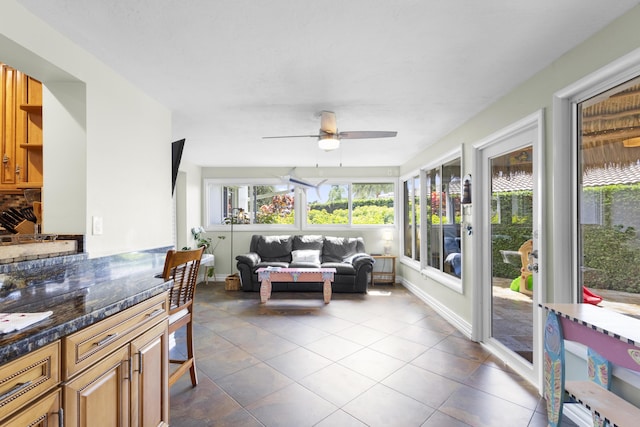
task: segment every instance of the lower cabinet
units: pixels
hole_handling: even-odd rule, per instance
[[[168,372],[168,344],[167,295],[140,304],[63,339],[63,354],[67,355],[65,371],[72,374],[62,383],[63,404],[65,427],[156,427],[169,425]],[[137,320],[132,324],[131,319]]]
[[[60,389],[56,389],[30,405],[27,409],[21,411],[16,415],[0,423],[0,427],[16,427],[20,426],[39,427],[63,427],[62,416],[60,411],[61,403],[61,393]]]
[[[132,359],[134,364],[131,385],[131,425],[145,427],[169,426],[168,353],[168,341],[167,324],[166,320],[131,342]]]
[[[166,320],[136,338],[129,344],[119,349],[63,385],[64,395],[64,410],[67,427],[100,426],[108,427],[113,426],[151,427],[168,426],[168,340]]]
[[[153,297],[4,365],[0,366],[0,427],[160,427],[169,425],[168,348],[168,293]]]
[[[58,426],[61,417],[60,410],[61,403],[59,386],[60,380],[60,341],[56,341],[4,365],[0,366],[0,426],[20,427],[25,426]]]
[[[126,345],[92,367],[77,376],[63,386],[64,410],[65,426],[69,427],[94,426],[129,426],[130,391],[129,391],[130,365],[129,349]]]

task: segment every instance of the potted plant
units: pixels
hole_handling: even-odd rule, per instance
[[[198,226],[191,229],[192,236],[193,236],[196,242],[197,247],[205,247],[204,253],[210,254],[214,256],[215,250],[222,240],[223,240],[227,237],[223,235],[217,235],[217,241],[213,244],[212,238],[204,236],[205,231],[204,227]],[[215,270],[215,264],[212,266],[205,266],[205,273],[207,277],[213,277]]]

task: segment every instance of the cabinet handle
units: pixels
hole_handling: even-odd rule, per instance
[[[0,401],[4,400],[19,392],[24,389],[28,387],[33,383],[30,380],[23,383],[18,383],[9,390],[0,396]]]
[[[101,340],[97,342],[94,342],[94,346],[99,347],[115,339],[118,335],[117,333],[113,333],[115,334],[110,334]]]
[[[143,372],[143,358],[142,351],[139,351],[138,354],[138,372],[141,376]]]
[[[152,312],[147,314],[148,319],[149,318],[152,318],[157,316],[165,312],[165,310],[163,309],[157,309]]]
[[[128,364],[128,374],[129,374],[128,378],[124,378],[127,380],[131,381],[133,376],[133,368],[132,366],[133,362],[132,357],[129,357],[126,361]],[[121,362],[124,363],[125,361]]]
[[[60,427],[64,427],[64,411],[62,407],[60,407],[58,412],[55,412],[53,413],[58,415],[58,426]]]

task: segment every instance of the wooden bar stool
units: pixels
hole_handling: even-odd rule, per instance
[[[193,324],[192,320],[193,302],[200,264],[204,247],[192,250],[169,250],[166,257],[163,274],[164,280],[173,280],[174,284],[170,291],[169,324],[168,330],[170,334],[186,325],[187,360],[180,360],[170,359],[169,363],[181,365],[169,376],[169,386],[171,386],[189,369],[192,385],[196,386],[198,382],[195,362],[193,342]]]

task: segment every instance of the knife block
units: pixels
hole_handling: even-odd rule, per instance
[[[35,234],[36,232],[36,225],[33,221],[24,220],[21,222],[14,228],[18,235],[19,234]]]

